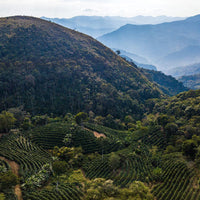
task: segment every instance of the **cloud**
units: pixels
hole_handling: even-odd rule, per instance
[[[87,8],[89,9],[84,9],[83,12],[88,12],[88,13],[92,12],[96,12],[98,10],[91,9]]]
[[[24,0],[0,0],[0,16],[19,15],[31,15],[41,17],[39,16],[56,17],[70,17],[78,15],[85,15],[83,14],[94,15],[112,16],[114,15],[131,17],[137,15],[150,15],[154,16],[159,15],[184,16],[194,15],[199,13],[200,1],[198,0],[149,0],[28,0],[30,1]]]

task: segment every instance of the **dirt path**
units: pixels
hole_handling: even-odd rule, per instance
[[[18,177],[19,177],[19,171],[18,173],[19,169],[19,166],[16,162],[9,160],[4,157],[1,157],[0,155],[0,159],[6,161],[9,165],[10,166],[13,173]],[[19,184],[15,186],[15,193],[17,197],[18,200],[23,200],[22,195],[21,189]]]
[[[93,131],[94,136],[98,138],[102,137],[105,138],[106,138],[105,134],[96,132],[97,131]]]
[[[91,130],[87,128],[84,128],[84,129],[89,131],[93,133],[96,138],[100,138],[101,137],[106,138],[106,135],[102,133],[99,133],[96,131]]]

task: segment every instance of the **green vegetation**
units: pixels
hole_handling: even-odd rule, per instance
[[[0,19],[0,111],[0,170],[0,199],[14,200],[23,198],[25,200],[114,200],[138,199],[143,200],[200,200],[200,90],[184,92],[172,97],[168,98],[136,68],[130,65],[113,52],[88,36],[64,28],[58,25],[38,19],[29,17],[12,17]],[[165,87],[169,94],[173,94],[174,90],[180,91],[179,85],[172,81],[172,85],[165,85],[161,82],[159,88]]]
[[[8,172],[2,173],[0,175],[0,191],[4,191],[6,189],[16,185],[18,181],[17,178],[17,176],[10,171],[6,171]]]
[[[162,200],[178,199],[195,200],[200,198],[199,180],[200,152],[200,134],[199,129],[200,123],[200,119],[198,115],[199,109],[200,91],[189,91],[166,99],[156,99],[148,100],[148,106],[146,116],[140,121],[136,121],[133,116],[129,115],[125,116],[124,120],[116,119],[110,115],[104,117],[95,115],[91,113],[87,114],[83,113],[84,118],[80,113],[76,115],[68,114],[63,117],[49,117],[48,115],[36,116],[29,116],[28,120],[31,125],[28,129],[23,127],[24,121],[18,116],[14,126],[17,131],[2,136],[0,144],[0,155],[19,164],[20,168],[19,178],[22,192],[24,199],[81,199],[152,199],[154,198]],[[9,172],[10,167],[5,161],[1,161],[1,172],[4,177]],[[2,195],[13,198],[12,187],[17,183],[13,181],[9,191],[1,190]],[[81,120],[76,120],[79,115]]]
[[[173,77],[170,75],[166,75],[160,71],[156,71],[148,69],[140,68],[139,66],[138,70],[147,77],[149,81],[155,83],[160,90],[165,94],[172,96],[184,91],[186,91],[189,89],[187,88],[195,89],[199,89],[197,88],[193,88],[189,87],[191,85],[184,83],[181,79],[177,80]],[[132,62],[128,62],[132,65],[134,66],[136,65]]]
[[[4,133],[8,133],[9,131],[13,126],[16,120],[13,115],[14,114],[5,111],[1,111],[3,112],[0,114],[0,131]]]
[[[24,178],[25,178],[36,172],[37,172],[41,169],[44,164],[49,163],[51,162],[51,158],[49,154],[41,148],[36,145],[22,135],[17,135],[11,134],[6,136],[5,136],[1,139],[0,148],[0,156],[6,157],[7,159],[12,160],[16,162],[20,165],[20,175]]]
[[[136,67],[130,65],[112,51],[92,38],[78,32],[67,29],[54,23],[48,22],[37,18],[18,16],[19,17],[0,18],[0,49],[0,89],[1,93],[0,98],[0,110],[3,110],[24,105],[24,109],[33,114],[53,114],[57,116],[64,115],[69,112],[75,114],[81,111],[87,112],[91,111],[97,115],[105,116],[110,114],[118,118],[122,118],[127,114],[134,113],[135,117],[139,117],[143,115],[144,109],[143,105],[146,99],[160,97],[162,94],[159,89],[144,76],[139,71]]]

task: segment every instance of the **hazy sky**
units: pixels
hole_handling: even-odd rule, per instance
[[[156,16],[160,15],[175,16],[190,16],[200,14],[200,0],[0,0],[0,17],[15,15],[26,15],[39,17],[43,16],[50,17],[60,17],[66,18],[79,15],[90,15],[113,16],[121,16],[130,17],[138,15],[146,15]]]

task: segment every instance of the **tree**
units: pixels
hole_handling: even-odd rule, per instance
[[[9,131],[13,126],[16,120],[17,119],[15,119],[13,114],[6,111],[2,111],[0,115],[0,131],[3,132],[8,133]]]
[[[47,124],[48,120],[48,116],[46,115],[37,115],[33,117],[32,120],[34,125],[43,125]]]
[[[164,114],[160,114],[157,118],[157,120],[158,124],[162,126],[164,128],[168,123],[173,122],[175,121],[175,117],[173,116],[168,115]]]
[[[11,188],[11,187],[16,185],[18,183],[18,179],[16,175],[11,171],[6,171],[8,172],[2,173],[0,175],[0,191],[2,191],[6,189]]]
[[[59,183],[58,176],[61,175],[61,174],[66,172],[69,167],[68,166],[67,162],[63,161],[62,161],[56,160],[58,161],[53,162],[52,167],[54,174],[56,177],[57,181],[56,186],[56,190],[58,190],[58,185]]]
[[[53,156],[58,157],[58,158],[67,162],[74,165],[81,164],[81,163],[83,156],[82,151],[82,147],[71,147],[73,148],[62,146],[64,147],[58,148],[60,147],[55,146],[53,150],[50,150],[50,152],[51,152]]]
[[[168,140],[169,140],[171,136],[175,136],[178,130],[178,128],[177,124],[176,124],[172,122],[171,123],[167,123],[165,127],[164,126],[164,130],[166,134]]]
[[[116,52],[119,56],[121,52],[120,51],[120,50],[116,50]]]
[[[77,124],[80,124],[88,118],[88,117],[87,113],[83,112],[79,112],[75,117],[75,120]]]
[[[193,159],[195,158],[197,151],[197,145],[196,141],[195,141],[191,139],[189,140],[187,140],[183,142],[182,151],[183,149],[183,154],[192,158]]]
[[[152,194],[150,193],[150,189],[144,185],[145,184],[139,181],[134,181],[134,182],[130,184],[129,188],[124,188],[120,190],[120,200],[152,200],[154,199]]]
[[[68,168],[68,166],[67,162],[63,161],[57,161],[53,162],[52,168],[55,175],[59,175],[66,172]]]
[[[176,150],[176,148],[174,146],[170,145],[169,144],[166,148],[165,152],[166,154],[175,152]]]
[[[118,168],[120,165],[120,156],[113,152],[112,152],[109,158],[109,164],[110,166],[113,170]]]
[[[20,127],[25,130],[28,130],[32,128],[33,126],[29,117],[25,117],[23,122],[22,123]]]
[[[153,177],[153,179],[157,182],[158,181],[162,181],[162,177],[163,173],[161,168],[157,167],[155,168],[154,168],[152,173]]]
[[[0,200],[5,200],[5,196],[4,193],[0,193]]]
[[[87,187],[88,187],[86,192],[86,200],[98,200],[107,199],[109,197],[115,197],[117,193],[117,187],[113,185],[113,181],[111,180],[106,180],[103,178],[97,178],[92,180],[87,183]]]
[[[63,140],[63,142],[66,144],[64,145],[69,145],[72,141],[72,135],[73,134],[70,133],[66,134]]]

